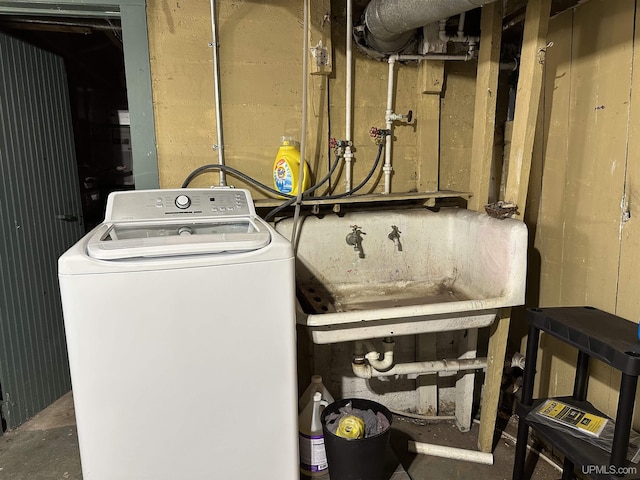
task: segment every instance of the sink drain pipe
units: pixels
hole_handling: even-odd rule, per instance
[[[352,363],[352,371],[358,378],[369,379],[376,377],[381,377],[399,375],[406,375],[412,378],[423,375],[432,374],[443,372],[456,372],[466,370],[472,370],[483,369],[487,367],[487,357],[482,357],[467,359],[446,359],[435,361],[416,362],[410,363],[397,364],[383,371],[378,370],[371,363],[364,363],[357,355]]]
[[[383,339],[383,349],[382,358],[380,358],[380,354],[372,340],[356,341],[355,351],[353,364],[364,364],[364,360],[368,361],[368,366],[370,366],[377,371],[385,371],[389,369],[393,366],[393,352],[395,344],[394,340],[390,336]]]

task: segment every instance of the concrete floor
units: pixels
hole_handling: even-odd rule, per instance
[[[82,480],[72,396],[68,393],[51,406],[15,430],[0,436],[0,480],[42,480],[57,479]],[[390,452],[388,466],[389,480],[469,480],[506,480],[511,478],[514,450],[513,442],[503,439],[499,441],[494,452],[494,466],[489,466],[422,455],[407,453],[407,441],[411,439],[420,442],[474,449],[477,442],[477,425],[467,434],[460,433],[452,424],[445,422],[430,423],[396,416],[393,423],[391,439],[392,452]],[[530,480],[558,480],[561,474],[545,462],[537,461]],[[510,423],[506,430],[515,435],[515,424]],[[327,476],[316,478],[324,480]]]

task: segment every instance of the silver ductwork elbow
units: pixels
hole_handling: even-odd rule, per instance
[[[367,6],[364,14],[365,40],[368,47],[382,53],[396,53],[406,48],[414,39],[416,29],[492,2],[497,0],[372,0]]]

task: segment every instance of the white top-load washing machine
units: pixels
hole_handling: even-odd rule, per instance
[[[204,189],[131,191],[114,193],[108,199],[105,220],[59,259],[59,275],[84,480],[210,480],[247,479],[292,480],[299,478],[298,461],[295,335],[294,260],[291,244],[256,216],[251,196],[245,189]]]

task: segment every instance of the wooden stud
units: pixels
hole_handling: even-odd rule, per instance
[[[423,375],[416,378],[416,401],[418,413],[424,415],[438,415],[438,394],[437,375]],[[436,334],[430,333],[417,335],[416,341],[417,357],[418,361],[432,361],[437,359]]]
[[[442,93],[444,81],[444,61],[440,60],[425,60],[420,63],[418,76],[419,80],[418,93],[427,94],[435,94],[439,95]]]
[[[519,209],[518,218],[522,219],[524,216],[534,141],[544,69],[544,64],[547,45],[546,40],[548,28],[551,0],[530,0],[527,6],[519,77],[517,89],[512,141],[509,159],[509,170],[506,187],[505,200],[516,204]]]
[[[516,101],[513,135],[509,159],[509,167],[505,199],[517,204],[519,208],[519,219],[524,217],[535,133],[537,122],[544,68],[544,61],[551,0],[530,0],[526,11],[520,71]],[[501,381],[510,323],[510,309],[503,309],[492,327],[488,348],[488,364],[485,377],[485,384],[481,406],[481,418],[478,443],[481,451],[490,452],[492,448],[500,391]]]
[[[492,452],[493,442],[502,378],[510,322],[511,308],[500,310],[496,319],[490,329],[490,335],[487,358],[487,365],[481,402],[481,414],[478,438],[478,445],[481,452]]]
[[[438,191],[440,140],[440,132],[441,94],[444,82],[444,61],[435,61],[424,61],[419,64],[418,85],[418,101],[417,110],[420,114],[420,118],[416,119],[417,137],[417,149],[419,157],[418,164],[418,173],[417,187],[418,191]]]
[[[476,88],[470,182],[469,190],[474,193],[468,204],[469,209],[480,211],[488,201],[490,184],[494,145],[496,108],[500,57],[500,49],[502,28],[503,6],[502,2],[495,2],[485,5],[482,10],[481,25],[482,33],[479,52]]]
[[[498,83],[503,10],[502,2],[494,2],[483,7],[481,21],[481,34],[476,89],[470,182],[470,189],[474,196],[468,201],[468,209],[479,211],[488,201],[493,155],[497,93]],[[492,449],[493,432],[495,428],[501,381],[502,365],[506,348],[507,334],[497,336],[496,332],[508,331],[509,323],[509,316],[499,315],[492,328],[489,344],[488,366],[485,374],[481,421],[478,441],[480,450],[489,453]]]

